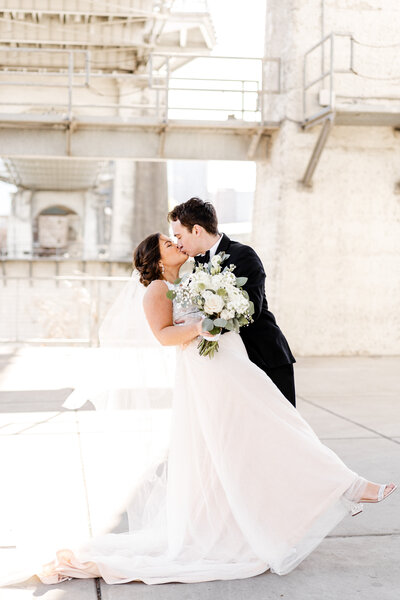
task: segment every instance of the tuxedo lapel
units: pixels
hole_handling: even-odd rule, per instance
[[[219,253],[223,251],[227,253],[228,253],[230,244],[231,242],[230,238],[225,234],[223,232],[222,237],[217,249],[217,253]]]
[[[231,242],[230,238],[225,234],[223,232],[222,237],[217,249],[217,253],[226,252],[224,253],[229,254],[229,249]],[[223,264],[224,261],[223,260],[221,264]]]

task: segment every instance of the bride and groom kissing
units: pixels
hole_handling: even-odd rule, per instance
[[[273,313],[269,310],[265,290],[265,282],[266,276],[263,265],[258,255],[251,247],[232,240],[225,233],[219,234],[217,215],[213,205],[198,198],[192,198],[186,202],[175,207],[168,216],[178,248],[187,255],[194,257],[196,265],[207,262],[217,253],[224,252],[229,256],[229,262],[235,265],[234,274],[238,277],[246,277],[247,281],[244,286],[254,305],[253,323],[240,329],[240,334],[250,360],[265,372],[292,405],[296,407],[293,363],[296,362],[285,337],[277,324]]]
[[[59,549],[54,559],[35,572],[44,583],[52,584],[72,578],[102,577],[109,584],[139,581],[149,584],[176,582],[186,583],[252,577],[268,570],[279,575],[287,574],[303,561],[345,516],[360,514],[363,502],[381,502],[397,488],[394,484],[378,484],[366,479],[348,467],[330,448],[323,444],[296,408],[293,372],[294,357],[268,306],[265,294],[265,272],[261,261],[254,250],[219,233],[216,213],[212,205],[195,197],[174,208],[168,215],[177,244],[165,235],[156,232],[143,240],[134,251],[134,266],[139,275],[145,317],[155,337],[162,346],[176,346],[176,370],[168,451],[165,461],[154,465],[141,483],[134,508],[133,528],[123,534],[108,533],[93,537],[80,547]],[[217,253],[226,252],[237,276],[247,278],[244,287],[254,305],[253,323],[237,331],[227,331],[219,338],[220,350],[211,361],[197,352],[198,337],[203,335],[201,311],[194,305],[183,306],[166,296],[177,280],[181,266],[192,256],[197,264],[205,263]],[[22,580],[18,573],[13,581]]]

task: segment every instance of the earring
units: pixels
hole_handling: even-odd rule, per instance
[[[162,274],[164,274],[165,270],[163,263],[160,263],[161,271]]]

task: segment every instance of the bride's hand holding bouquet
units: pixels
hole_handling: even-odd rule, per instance
[[[247,277],[236,277],[233,272],[236,267],[232,264],[226,267],[222,268],[221,264],[230,256],[222,252],[217,254],[207,263],[195,266],[193,272],[185,275],[175,281],[175,289],[168,291],[167,295],[171,300],[175,299],[179,305],[184,306],[191,304],[197,307],[203,315],[201,340],[198,345],[200,355],[212,358],[219,347],[219,337],[223,330],[239,332],[240,328],[253,322],[254,304],[250,301],[247,291],[241,288],[247,281]]]

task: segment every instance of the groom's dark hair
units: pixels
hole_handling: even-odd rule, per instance
[[[210,202],[206,202],[194,196],[187,201],[176,206],[168,214],[168,221],[175,221],[179,220],[181,224],[187,228],[191,232],[195,224],[200,225],[210,234],[218,234],[218,221],[216,212],[214,207]]]

